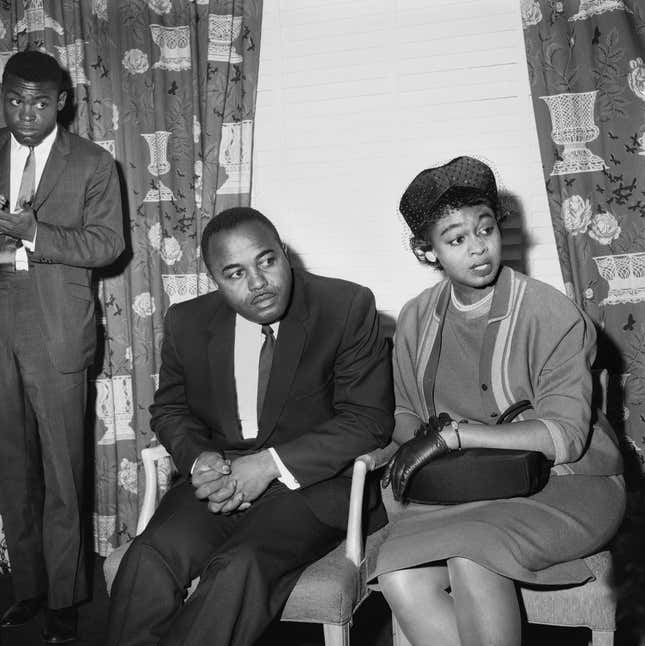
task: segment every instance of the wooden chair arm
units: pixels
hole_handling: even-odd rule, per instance
[[[345,555],[358,568],[363,558],[362,514],[365,480],[368,473],[385,465],[398,448],[397,444],[391,443],[383,449],[377,449],[369,453],[357,457],[354,462],[351,490]]]
[[[141,455],[144,468],[145,482],[145,491],[142,505],[137,524],[136,534],[139,535],[145,528],[152,517],[156,508],[157,500],[158,481],[156,464],[158,460],[170,456],[163,445],[153,446],[142,450]]]
[[[391,443],[387,446],[357,457],[354,462],[350,499],[346,545],[346,556],[356,567],[360,566],[363,556],[362,512],[365,482],[368,473],[385,465],[398,448],[397,444]],[[145,491],[143,501],[138,520],[136,533],[138,535],[144,530],[154,513],[157,503],[158,478],[156,464],[158,460],[170,456],[163,445],[143,449],[141,455],[144,468],[145,482]]]

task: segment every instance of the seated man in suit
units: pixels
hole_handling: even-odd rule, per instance
[[[183,478],[165,495],[149,525],[127,550],[113,585],[107,646],[180,645],[251,646],[280,612],[303,569],[340,543],[346,530],[352,463],[356,456],[387,444],[393,428],[393,399],[389,353],[370,290],[355,284],[293,270],[274,225],[257,210],[238,207],[222,212],[208,223],[202,235],[202,253],[219,291],[170,307],[166,317],[159,385],[151,410],[153,430],[172,456]],[[188,602],[183,604],[187,584],[198,575],[200,583]]]

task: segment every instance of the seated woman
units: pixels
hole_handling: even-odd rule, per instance
[[[394,438],[401,446],[386,469],[384,486],[391,482],[395,499],[404,498],[409,478],[418,466],[451,450],[481,447],[540,451],[554,463],[546,487],[530,497],[480,501],[448,506],[408,504],[391,520],[391,530],[380,551],[375,573],[385,596],[409,641],[415,645],[520,645],[521,623],[516,581],[532,584],[577,584],[593,577],[582,558],[603,547],[613,536],[622,520],[625,504],[622,463],[615,436],[601,413],[597,422],[591,406],[592,380],[590,369],[595,353],[596,333],[590,319],[558,290],[501,265],[500,212],[494,175],[486,164],[469,157],[460,157],[440,167],[425,170],[414,179],[401,198],[400,209],[414,236],[411,242],[416,257],[442,269],[445,278],[406,304],[397,323],[394,353],[396,412]],[[494,425],[497,416],[514,402],[527,399],[534,408],[512,423]],[[432,429],[424,436],[412,437],[421,424],[430,420]]]

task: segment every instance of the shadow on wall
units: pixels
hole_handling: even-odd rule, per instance
[[[528,274],[528,264],[527,260],[530,241],[525,225],[524,211],[521,203],[517,196],[507,192],[499,192],[499,199],[504,219],[501,224],[502,238],[502,259],[505,265],[523,273]]]
[[[396,319],[385,312],[379,311],[379,316],[383,332],[385,336],[391,338],[394,334]],[[288,255],[293,268],[308,271],[308,270],[300,254],[291,247],[288,247]]]
[[[527,258],[530,245],[530,239],[525,228],[524,210],[518,197],[508,192],[499,192],[499,198],[504,217],[502,224],[502,259],[505,264],[518,271],[528,273],[527,269],[528,265]],[[379,311],[380,318],[384,333],[388,337],[393,337],[396,324],[396,318],[385,312]],[[288,253],[292,266],[298,269],[307,270],[305,263],[297,251],[289,246]]]

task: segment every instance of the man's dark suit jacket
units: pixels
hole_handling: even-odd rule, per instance
[[[229,458],[273,447],[297,481],[313,512],[323,521],[340,528],[346,525],[352,462],[356,456],[387,444],[393,428],[393,392],[389,349],[381,331],[372,293],[367,289],[352,283],[295,270],[291,304],[281,323],[257,439],[243,440],[238,419],[234,379],[234,350],[235,314],[217,291],[171,307],[166,316],[159,386],[151,410],[151,426],[186,478],[194,461],[204,451],[219,451]]]
[[[37,216],[36,252],[29,254],[42,310],[46,343],[53,363],[61,373],[76,372],[89,366],[94,358],[96,339],[95,303],[91,288],[91,269],[112,263],[124,249],[123,223],[118,176],[112,155],[99,146],[59,128],[32,205]],[[0,194],[9,195],[10,181],[9,175],[11,142],[9,129],[3,127],[0,132]]]

